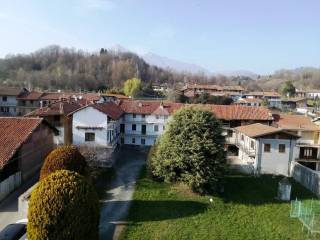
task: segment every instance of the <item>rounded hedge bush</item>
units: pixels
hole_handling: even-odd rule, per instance
[[[40,181],[32,193],[29,203],[27,231],[27,235],[28,239],[33,240],[45,239],[49,240],[68,239],[76,240],[98,239],[99,211],[99,204],[98,197],[93,187],[84,177],[77,173],[66,170],[59,170]]]
[[[87,165],[84,157],[75,146],[60,146],[51,152],[46,158],[41,170],[40,175],[40,180],[44,179],[45,177],[54,172],[58,170],[68,170],[76,172],[82,175],[85,175]]]

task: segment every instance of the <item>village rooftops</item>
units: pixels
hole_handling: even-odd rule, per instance
[[[314,123],[313,123],[311,119],[303,115],[298,115],[280,114],[276,114],[274,115],[275,123],[276,125],[281,128],[288,130],[299,130],[316,131],[320,131],[320,128]]]
[[[240,86],[234,85],[236,86],[222,86],[211,84],[189,84],[182,88],[184,89],[181,90],[194,89],[203,89],[207,90],[224,91],[244,91],[244,88]]]
[[[88,105],[83,101],[77,101],[71,100],[73,101],[69,101],[63,100],[65,101],[58,101],[53,103],[48,106],[40,108],[38,108],[35,110],[25,115],[27,117],[34,117],[36,116],[41,117],[57,115],[66,115],[82,107]]]
[[[98,101],[100,99],[100,95],[97,93],[83,93],[63,92],[43,92],[31,91],[31,92],[22,96],[18,97],[19,100],[29,100],[48,101],[58,101],[64,99],[76,98],[80,99],[84,99],[90,102]]]
[[[278,93],[273,91],[258,91],[256,92],[252,92],[246,93],[243,95],[248,96],[264,97],[274,97],[279,98],[282,96]]]
[[[262,100],[257,98],[242,98],[238,100],[239,101],[235,103],[237,104],[238,103],[262,103]]]
[[[273,120],[272,114],[268,109],[261,107],[242,106],[236,105],[223,105],[201,104],[187,104],[167,102],[153,101],[129,100],[122,100],[119,105],[125,113],[144,114],[155,114],[162,109],[170,115],[174,113],[177,110],[185,106],[189,106],[202,108],[212,112],[218,119],[225,120],[256,120],[269,121]]]
[[[237,127],[236,126],[235,130],[242,133],[251,138],[257,138],[263,136],[269,135],[281,132],[285,132],[285,133],[293,136],[297,138],[298,138],[298,136],[294,134],[289,133],[284,131],[283,129],[270,126],[258,123],[254,124],[253,124]]]
[[[15,154],[20,147],[28,138],[32,133],[44,120],[40,118],[28,118],[6,117],[0,117],[0,169],[2,169],[6,164]]]
[[[126,96],[121,94],[106,93],[102,93],[101,96],[106,97],[113,97],[121,100],[122,99],[128,99],[130,98]]]
[[[293,102],[293,103],[297,102],[306,101],[306,98],[295,97],[293,98],[284,98],[280,100],[283,102]]]

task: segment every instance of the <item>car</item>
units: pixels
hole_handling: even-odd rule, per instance
[[[20,220],[15,223],[7,225],[0,233],[0,240],[22,240],[27,239],[26,237],[26,233],[27,219],[23,219],[21,220]]]

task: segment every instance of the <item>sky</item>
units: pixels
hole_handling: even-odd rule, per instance
[[[4,57],[8,54],[28,53],[51,44],[97,52],[101,47],[108,48],[118,44],[140,54],[149,52],[170,58],[199,65],[213,72],[218,72],[236,70],[247,70],[262,74],[268,74],[279,69],[306,66],[320,67],[320,0],[184,0],[57,0],[53,1],[45,0],[0,0],[0,57]]]

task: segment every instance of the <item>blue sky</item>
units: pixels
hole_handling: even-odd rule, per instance
[[[95,51],[103,47],[107,48],[117,44],[134,51],[141,53],[149,52],[175,59],[200,65],[211,71],[242,70],[249,70],[263,74],[282,68],[293,68],[301,66],[320,67],[320,0],[314,0],[210,0],[195,1],[177,0],[58,0],[53,1],[45,0],[0,0],[0,58],[10,53],[27,53],[51,44],[57,44],[62,46],[79,48],[91,51]]]

